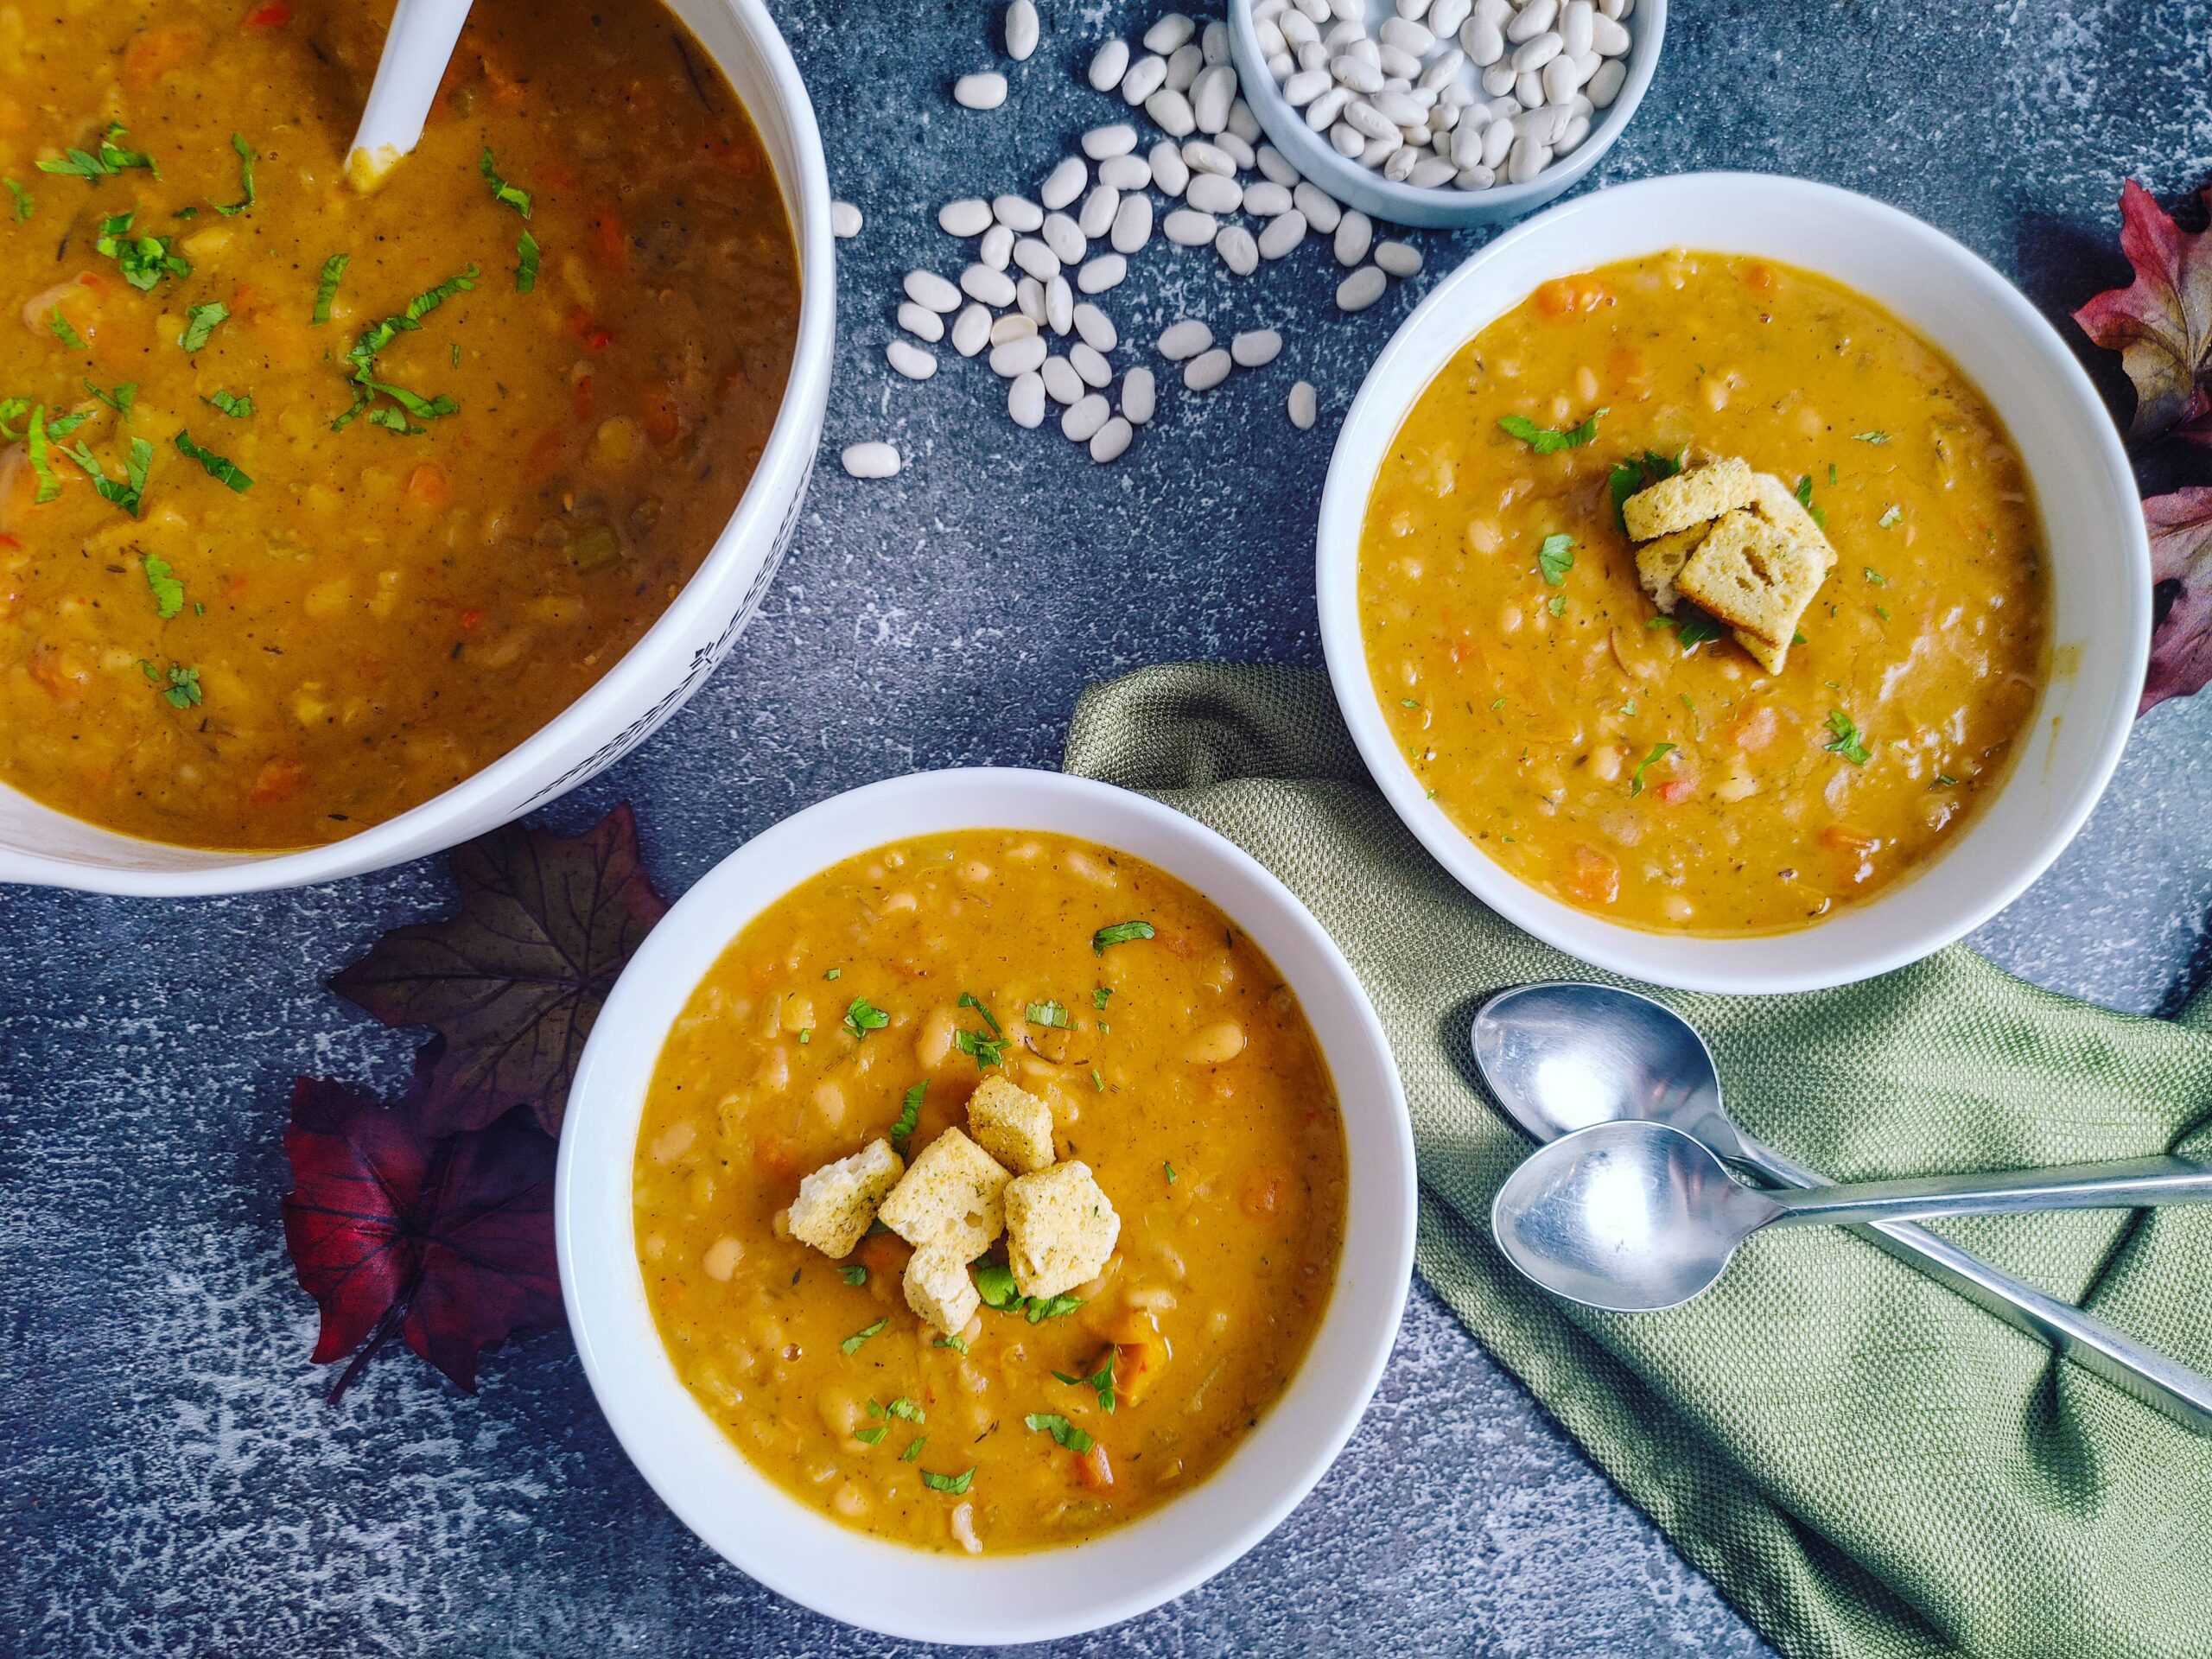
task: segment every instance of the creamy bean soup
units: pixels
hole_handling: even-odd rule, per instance
[[[1069,1543],[1135,1518],[1213,1472],[1288,1384],[1325,1311],[1341,1245],[1346,1177],[1343,1127],[1326,1065],[1297,1001],[1268,958],[1209,900],[1160,871],[1113,849],[1036,832],[974,831],[895,843],[836,866],[776,901],[748,925],[690,997],[658,1062],[639,1134],[634,1197],[638,1255],[656,1325],[686,1387],[753,1465],[804,1503],[856,1529],[928,1548],[998,1553]]]
[[[652,0],[476,1],[419,149],[365,195],[345,182],[346,150],[381,48],[391,0],[46,0],[0,10],[0,780],[60,810],[139,836],[201,847],[279,849],[336,840],[431,798],[513,747],[593,684],[659,615],[704,556],[747,486],[774,420],[791,358],[798,293],[793,236],[758,134],[704,51]]]
[[[2047,673],[2048,628],[2041,530],[2021,463],[1995,410],[1941,353],[1875,303],[1813,273],[1742,257],[1675,251],[1548,283],[1463,348],[1415,402],[1374,485],[1362,538],[1359,613],[1372,681],[1403,754],[1437,804],[1491,857],[1534,887],[1580,908],[1640,927],[1710,935],[1757,935],[1812,925],[1887,887],[1938,855],[2005,779]]]

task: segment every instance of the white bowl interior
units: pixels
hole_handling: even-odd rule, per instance
[[[1232,53],[1243,95],[1268,137],[1298,171],[1340,202],[1392,225],[1427,228],[1454,228],[1503,223],[1533,212],[1573,188],[1599,162],[1632,119],[1656,71],[1664,42],[1668,0],[1640,0],[1627,22],[1631,33],[1626,79],[1612,105],[1597,112],[1583,144],[1524,184],[1501,183],[1479,192],[1417,188],[1391,180],[1338,154],[1285,99],[1268,69],[1254,29],[1249,0],[1232,0],[1227,10]]]
[[[1954,240],[1885,205],[1832,188],[1762,175],[1678,175],[1609,189],[1560,207],[1506,235],[1463,265],[1409,317],[1372,368],[1341,432],[1325,492],[1318,537],[1318,581],[1325,650],[1338,696],[1361,753],[1398,812],[1429,850],[1476,894],[1518,925],[1585,961],[1648,982],[1693,989],[1779,993],[1847,982],[1909,963],[1961,937],[2012,900],[2048,866],[2081,825],[2108,779],[2132,725],[2147,651],[2151,590],[2146,537],[2133,476],[2113,427],[2088,378],[2052,329],[2002,276]],[[1821,925],[1792,933],[1749,939],[1700,939],[1639,931],[1572,908],[1526,886],[1482,854],[1432,801],[1393,743],[1370,677],[1358,620],[1357,553],[1372,481],[1415,397],[1466,341],[1547,280],[1673,247],[1758,255],[1829,275],[1887,307],[1947,352],[2002,415],[2035,486],[2051,580],[2053,669],[2007,782],[1943,854],[1912,878]]]
[[[729,1561],[789,1598],[849,1623],[911,1639],[993,1643],[1040,1640],[1094,1629],[1146,1611],[1217,1573],[1274,1528],[1333,1461],[1369,1399],[1395,1337],[1410,1271],[1416,1187],[1410,1134],[1400,1084],[1378,1021],[1342,957],[1294,898],[1248,855],[1192,820],[1137,795],[1053,773],[977,769],[918,774],[853,791],[787,819],[731,855],[698,883],[658,925],[625,972],[594,1029],[571,1095],[560,1151],[556,1223],[570,1325],[601,1407],[632,1460],[679,1516]],[[1095,839],[1141,857],[1207,894],[1268,953],[1299,997],[1325,1052],[1342,1103],[1350,1164],[1345,1242],[1332,1297],[1311,1350],[1285,1394],[1219,1471],[1157,1512],[1103,1536],[1059,1550],[976,1559],[914,1550],[849,1530],[795,1502],[753,1469],[690,1396],[670,1365],[652,1322],[633,1241],[631,1168],[649,1079],[671,1023],[707,969],[760,909],[828,866],[893,840],[974,827],[1032,829]]]
[[[790,382],[772,437],[735,513],[681,595],[600,683],[516,748],[453,788],[397,817],[330,846],[289,852],[204,850],[118,834],[48,808],[0,782],[0,878],[123,893],[218,893],[294,886],[385,867],[455,843],[517,816],[610,764],[672,714],[748,618],[790,536],[817,441],[831,350],[835,291],[826,169],[811,107],[787,49],[759,0],[665,0],[726,74],[758,130],[773,165],[800,254],[801,315]],[[662,688],[701,639],[711,641],[712,658],[694,664],[672,698]]]

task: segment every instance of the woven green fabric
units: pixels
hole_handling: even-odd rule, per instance
[[[2212,1446],[1866,1243],[1836,1229],[1770,1235],[1749,1244],[1713,1291],[1683,1310],[1633,1319],[1564,1307],[1525,1283],[1497,1255],[1486,1224],[1492,1193],[1528,1147],[1481,1093],[1466,1047],[1466,1019],[1484,995],[1511,982],[1593,975],[1473,901],[1405,832],[1369,780],[1320,673],[1199,665],[1148,669],[1090,690],[1075,712],[1065,769],[1159,796],[1244,846],[1300,896],[1344,950],[1389,1030],[1407,1089],[1423,1187],[1418,1267],[1499,1360],[1518,1375],[1604,1470],[1772,1642],[1793,1658],[2203,1659],[2212,1655]],[[2212,1155],[2212,1042],[2202,1000],[2178,1022],[2122,1016],[2037,990],[1959,946],[1872,983],[1780,1000],[1667,994],[1712,1043],[1733,1113],[1770,1144],[1840,1180],[2182,1152]],[[1948,1236],[2189,1363],[2212,1369],[2212,1207],[1936,1223]]]

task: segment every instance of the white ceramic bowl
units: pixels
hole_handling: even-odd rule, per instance
[[[1367,764],[1401,817],[1433,855],[1482,900],[1529,932],[1592,964],[1655,984],[1723,992],[1790,992],[1846,983],[1906,964],[1960,938],[2005,906],[2048,867],[2082,824],[2111,775],[2131,727],[2145,669],[2152,589],[2145,525],[2127,460],[2101,399],[2064,342],[2001,275],[1952,239],[1888,206],[1834,188],[1762,175],[1705,174],[1662,178],[1608,189],[1559,207],[1499,238],[1452,273],[1406,321],[1371,368],[1341,430],[1324,493],[1318,537],[1319,603],[1325,649],[1337,696]],[[1784,936],[1701,940],[1628,928],[1565,905],[1522,883],[1484,854],[1431,801],[1394,744],[1370,680],[1359,625],[1357,575],[1359,537],[1374,477],[1416,397],[1467,340],[1547,280],[1674,247],[1758,255],[1826,274],[1891,308],[1949,354],[2004,418],[2033,485],[2049,554],[2055,667],[2005,783],[1943,854],[1911,878],[1823,923]]]
[[[1376,1015],[1340,953],[1291,893],[1248,855],[1197,822],[1139,795],[1052,772],[979,769],[915,774],[855,790],[796,815],[743,846],[695,886],[654,931],[621,976],[589,1039],[568,1105],[557,1173],[556,1224],[561,1272],[569,1322],[594,1391],[626,1452],[672,1510],[709,1545],[760,1582],[831,1618],[907,1639],[987,1644],[1045,1640],[1097,1628],[1149,1610],[1222,1570],[1279,1523],[1337,1457],[1370,1396],[1394,1342],[1410,1274],[1416,1198],[1414,1154],[1400,1080]],[[825,868],[892,840],[967,828],[1023,828],[1095,839],[1147,860],[1209,896],[1270,957],[1300,1001],[1330,1066],[1344,1115],[1350,1168],[1344,1247],[1330,1304],[1308,1355],[1283,1396],[1217,1473],[1154,1513],[1103,1536],[1064,1548],[975,1559],[906,1548],[849,1530],[794,1501],[753,1469],[690,1395],[668,1361],[650,1314],[633,1239],[632,1160],[648,1084],[671,1022],[727,944],[762,908]]]
[[[524,814],[609,766],[671,715],[721,659],[755,609],[794,529],[823,423],[833,349],[835,276],[826,163],[810,102],[791,55],[760,0],[668,0],[728,77],[760,131],[782,188],[799,253],[801,304],[792,365],[782,406],[754,476],[711,552],[669,609],[594,687],[525,741],[472,777],[400,816],[329,846],[280,853],[203,851],[115,834],[51,810],[0,783],[0,880],[137,895],[210,895],[305,885],[385,868],[454,845]]]
[[[1243,95],[1269,139],[1299,172],[1341,203],[1390,224],[1426,228],[1458,228],[1506,223],[1542,207],[1573,187],[1592,168],[1631,120],[1653,78],[1663,47],[1668,0],[1639,0],[1626,22],[1631,35],[1626,79],[1613,104],[1596,116],[1582,144],[1524,184],[1500,183],[1485,191],[1417,188],[1384,179],[1380,173],[1341,156],[1285,99],[1266,65],[1253,25],[1250,0],[1230,0],[1228,11],[1231,52]]]

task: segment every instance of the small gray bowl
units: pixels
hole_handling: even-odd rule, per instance
[[[1342,156],[1285,100],[1265,62],[1251,19],[1251,0],[1230,0],[1227,10],[1232,54],[1243,95],[1270,140],[1300,175],[1339,201],[1379,220],[1403,226],[1450,229],[1508,222],[1546,205],[1579,182],[1610,148],[1635,114],[1654,75],[1664,39],[1668,0],[1638,0],[1630,26],[1632,36],[1624,84],[1611,106],[1597,113],[1589,134],[1576,149],[1523,185],[1499,184],[1484,191],[1464,191],[1450,186],[1423,188],[1390,181]]]

